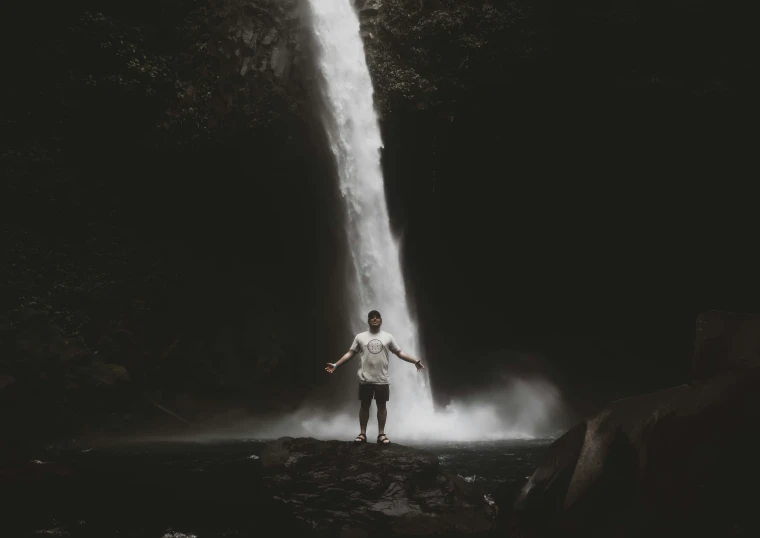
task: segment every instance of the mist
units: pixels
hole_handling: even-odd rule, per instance
[[[400,416],[392,414],[389,408],[385,431],[394,443],[414,445],[456,442],[479,442],[518,439],[550,439],[558,437],[573,423],[573,414],[566,404],[558,387],[542,377],[502,374],[493,377],[494,383],[465,397],[453,400],[444,407],[425,413],[418,408]],[[165,440],[205,442],[224,440],[268,440],[284,437],[309,437],[321,440],[351,441],[359,432],[359,400],[352,398],[330,409],[323,407],[324,402],[308,402],[293,412],[274,416],[255,415],[243,416],[234,411],[215,417],[197,426],[197,431],[164,437],[152,435],[150,440]],[[377,435],[376,405],[372,403],[367,431],[368,441],[373,442]]]
[[[563,429],[564,408],[559,390],[547,381],[502,377],[499,383],[483,392],[476,393],[462,400],[454,400],[444,408],[428,413],[421,413],[416,409],[413,415],[394,416],[389,412],[385,430],[394,441],[411,444],[418,443],[504,440],[509,439],[526,439],[555,436]],[[359,431],[358,418],[359,402],[354,400],[334,412],[303,408],[279,420],[264,420],[252,427],[256,437],[273,438],[287,435],[313,437],[320,440],[337,439],[352,439]],[[377,435],[376,408],[373,403],[367,430],[370,441]]]

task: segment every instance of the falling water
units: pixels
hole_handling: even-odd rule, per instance
[[[351,0],[308,0],[323,83],[321,87],[324,103],[324,123],[337,166],[339,185],[346,212],[346,230],[353,269],[350,310],[355,320],[352,330],[356,333],[367,330],[366,315],[373,308],[383,314],[383,330],[392,334],[403,350],[435,368],[435,359],[419,354],[416,324],[410,314],[399,256],[399,247],[390,230],[379,152],[382,142],[373,100],[373,90],[360,34],[359,21]],[[541,380],[528,381],[508,376],[493,375],[494,384],[463,402],[452,402],[446,409],[435,411],[426,370],[419,374],[413,365],[392,357],[389,372],[391,391],[386,430],[395,442],[464,441],[532,437],[554,423],[554,417],[561,404],[560,394],[554,386]],[[289,415],[252,420],[243,430],[258,437],[309,436],[321,439],[352,439],[358,430],[358,406],[354,400],[341,409],[331,409],[327,413],[309,405]],[[331,383],[355,383],[359,360],[355,358],[342,367],[346,370],[333,375]],[[376,433],[377,423],[373,415],[368,426],[368,437]]]
[[[419,357],[416,325],[410,314],[399,256],[399,246],[391,232],[385,196],[379,152],[382,142],[373,100],[373,90],[359,29],[359,21],[351,0],[310,0],[314,31],[319,50],[319,67],[324,78],[325,122],[331,147],[337,162],[339,185],[346,211],[347,234],[352,260],[354,279],[350,309],[357,319],[352,328],[355,333],[367,330],[366,313],[374,308],[383,314],[383,330],[393,334],[400,347],[412,356]],[[397,435],[413,436],[434,413],[432,397],[426,372],[418,373],[413,365],[392,357],[389,372],[392,393],[388,408]],[[356,370],[359,363],[356,358],[345,367]]]

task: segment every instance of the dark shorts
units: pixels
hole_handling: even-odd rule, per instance
[[[389,401],[389,384],[361,384],[360,382],[359,387],[358,399],[364,401],[375,399],[377,401],[385,402]]]

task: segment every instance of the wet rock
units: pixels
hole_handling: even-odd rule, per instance
[[[751,534],[753,506],[745,492],[747,485],[760,481],[760,440],[749,433],[760,418],[760,369],[755,339],[750,337],[751,317],[736,317],[731,314],[712,313],[698,317],[697,339],[712,338],[715,333],[725,340],[713,349],[712,362],[724,369],[720,374],[691,386],[685,385],[617,401],[569,431],[550,447],[544,460],[524,487],[511,511],[500,519],[499,528],[505,535],[530,537],[571,536],[742,536]],[[704,326],[705,318],[721,328],[713,333]],[[724,357],[715,349],[722,349],[731,355]]]
[[[284,464],[287,462],[290,457],[290,447],[292,446],[293,438],[289,437],[284,437],[267,444],[260,457],[261,462],[264,467],[273,467]]]
[[[468,483],[458,476],[440,471],[436,455],[426,451],[395,444],[384,446],[368,443],[359,445],[336,441],[320,441],[308,438],[282,438],[268,444],[261,453],[265,483],[276,500],[296,519],[304,521],[315,531],[337,536],[408,535],[430,535],[446,532],[466,534],[488,531],[493,527],[493,509],[486,501],[481,487]]]
[[[224,65],[229,66],[229,71],[244,76],[255,70],[261,73],[270,72],[284,84],[288,84],[291,68],[299,58],[298,46],[305,36],[300,6],[295,2],[272,2],[264,0],[244,0],[243,5],[243,16],[240,16],[240,3],[226,0],[219,0],[214,3],[215,21],[214,33],[216,43],[215,54],[224,59]]]
[[[274,41],[277,36],[277,30],[273,27],[266,35],[263,39],[262,42],[263,45],[270,45]]]
[[[64,464],[39,460],[26,460],[13,462],[13,465],[7,465],[0,469],[0,483],[11,484],[15,485],[31,483],[40,483],[47,482],[52,479],[68,479],[74,475],[73,470]]]
[[[379,0],[353,0],[354,5],[357,10],[359,10],[363,9],[367,7],[376,7],[379,2]]]
[[[339,538],[368,538],[369,535],[368,532],[362,529],[353,528],[347,525],[340,530]]]

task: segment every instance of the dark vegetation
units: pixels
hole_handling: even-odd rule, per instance
[[[329,220],[322,219],[329,169],[319,135],[294,111],[302,96],[289,95],[272,73],[256,71],[244,78],[237,75],[227,56],[226,4],[188,1],[131,3],[106,8],[93,2],[77,2],[38,13],[32,5],[15,5],[12,16],[4,17],[9,65],[3,100],[9,106],[3,116],[2,155],[2,258],[0,262],[0,343],[3,347],[0,372],[16,380],[2,391],[11,404],[3,410],[28,435],[48,436],[114,420],[123,427],[124,417],[157,412],[149,403],[152,399],[192,420],[233,405],[273,410],[294,403],[278,393],[285,379],[297,395],[305,372],[294,364],[302,338],[319,347],[326,332],[302,326],[322,302],[318,282],[329,281],[322,259],[330,259]],[[75,414],[70,413],[72,400],[83,401]],[[111,366],[123,374],[118,384]],[[111,402],[116,391],[125,396]]]

